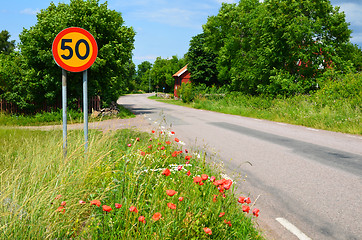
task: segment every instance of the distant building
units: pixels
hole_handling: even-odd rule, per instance
[[[182,83],[186,83],[190,81],[190,74],[186,67],[189,65],[187,65],[185,66],[173,75],[173,76],[175,80],[174,89],[174,96],[178,98],[180,97],[177,94],[177,90],[180,89]]]

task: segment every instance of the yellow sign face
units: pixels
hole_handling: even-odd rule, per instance
[[[64,69],[69,71],[76,72],[84,71],[92,65],[96,59],[98,50],[96,42],[94,38],[90,33],[83,29],[73,27],[75,28],[68,28],[60,32],[55,39],[53,43],[53,56],[58,65]]]

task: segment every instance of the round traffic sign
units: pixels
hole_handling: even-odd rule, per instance
[[[87,31],[81,28],[75,27],[71,27],[61,31],[56,37],[53,42],[52,51],[54,59],[59,66],[64,69],[71,72],[79,72],[84,71],[90,67],[93,64],[97,57],[98,49],[96,41],[92,35]]]

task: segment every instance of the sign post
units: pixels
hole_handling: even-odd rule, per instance
[[[95,38],[87,31],[81,28],[75,27],[71,27],[63,30],[57,35],[53,42],[52,51],[55,62],[62,68],[62,91],[63,113],[63,149],[64,157],[66,157],[67,137],[67,126],[66,103],[66,71],[75,72],[83,72],[83,101],[84,123],[85,152],[87,151],[88,145],[88,110],[87,77],[87,69],[93,64],[97,57],[98,47]]]

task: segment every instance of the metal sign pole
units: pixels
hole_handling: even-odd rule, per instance
[[[83,104],[84,122],[84,129],[85,147],[85,152],[87,152],[88,144],[88,101],[87,84],[87,70],[83,71]]]
[[[63,156],[65,160],[67,153],[67,89],[66,76],[66,72],[63,68],[62,71],[62,103],[63,121]]]

